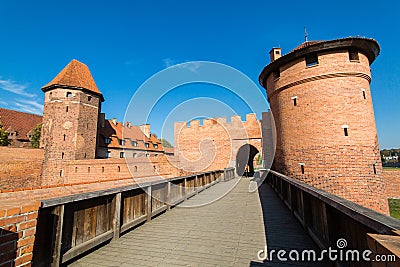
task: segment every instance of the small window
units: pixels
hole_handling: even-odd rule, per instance
[[[155,144],[153,145],[155,149],[158,149],[158,146],[159,145]]]
[[[148,148],[149,148],[149,143],[145,143],[145,147]]]
[[[344,134],[346,136],[348,136],[348,127],[347,126],[343,126]]]
[[[137,153],[133,153],[133,158],[137,158]]]
[[[75,173],[77,173],[78,169],[78,167],[75,167]]]
[[[121,139],[119,139],[119,145],[124,146],[125,144],[125,140]]]
[[[110,158],[111,154],[110,150],[109,152],[108,150],[106,153],[106,158]]]
[[[63,137],[63,141],[66,141],[66,135],[64,133]]]
[[[111,142],[111,138],[105,138],[105,144],[110,144]]]
[[[87,155],[85,154],[87,153],[84,153],[84,157],[85,159]]]
[[[134,166],[134,171],[137,172],[138,171],[138,167],[136,166]]]
[[[301,171],[302,174],[305,174],[305,166],[304,168],[305,164],[304,163],[300,163]]]
[[[305,58],[306,62],[306,66],[308,67],[316,65],[318,65],[319,61],[318,63],[318,55],[315,53],[307,55],[306,56]]]
[[[66,95],[67,98],[71,98],[72,97],[72,93],[71,92],[67,92]]]
[[[88,96],[87,98],[89,102],[91,101],[92,97],[93,96]]]
[[[156,171],[156,166],[153,166],[153,170],[155,174]]]
[[[117,166],[119,167],[117,168],[119,173],[121,170],[120,166]]]
[[[60,170],[60,176],[61,178],[63,174],[63,170]]]
[[[273,72],[274,79],[278,79],[280,76],[280,72],[279,67],[277,70]]]
[[[158,157],[158,154],[154,154],[155,157]]]
[[[362,89],[363,99],[366,99],[366,94],[365,89]]]
[[[66,106],[66,110],[67,116],[69,111],[69,106]]]
[[[297,96],[293,96],[295,97],[292,97],[294,107],[295,106],[297,106]]]
[[[371,164],[373,165],[373,168],[374,174],[377,174],[376,165],[375,163]]]
[[[151,156],[149,154],[145,154],[146,158],[147,157]]]
[[[63,160],[64,158],[64,154],[65,156],[64,152],[62,152],[61,157]]]
[[[359,55],[357,51],[351,50],[349,52],[349,59],[350,61],[354,61],[359,62]]]
[[[136,147],[138,144],[136,141],[131,141],[132,146]]]
[[[124,152],[120,152],[120,158],[124,158]]]
[[[88,167],[88,173],[90,173],[90,169],[92,168]]]
[[[105,169],[106,168],[102,167],[102,171],[104,174]]]
[[[49,95],[50,101],[52,98],[52,92],[50,92]]]
[[[277,49],[275,52],[276,55],[279,55],[280,53],[279,49],[278,51]]]

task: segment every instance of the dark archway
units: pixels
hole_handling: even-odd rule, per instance
[[[254,167],[253,160],[255,156],[259,153],[258,149],[252,145],[248,144],[244,144],[246,145],[241,146],[238,151],[236,157],[236,171],[239,176],[246,174],[249,176],[253,176],[254,174]],[[249,171],[245,173],[245,170],[247,164],[249,167]]]

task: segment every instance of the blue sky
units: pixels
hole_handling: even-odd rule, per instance
[[[372,66],[373,80],[371,86],[380,146],[386,148],[400,148],[400,110],[398,106],[400,99],[400,53],[398,47],[400,32],[398,18],[400,4],[396,1],[337,1],[333,2],[319,1],[149,1],[71,1],[1,1],[0,8],[0,106],[40,114],[43,102],[43,95],[40,88],[51,80],[71,59],[77,59],[88,65],[99,88],[105,96],[103,110],[109,118],[115,117],[123,121],[126,108],[134,92],[151,76],[171,65],[189,61],[213,61],[232,66],[246,75],[263,91],[257,82],[260,71],[269,62],[268,53],[271,47],[280,46],[285,54],[304,41],[303,26],[307,27],[310,40],[326,40],[358,35],[376,38],[381,46],[381,54]],[[236,104],[235,97],[211,85],[192,84],[184,86],[173,95],[168,95],[158,104],[159,112],[168,113],[176,100],[183,101],[198,97],[208,97],[227,102],[231,111],[218,107],[203,110],[204,116],[216,116],[238,114],[243,115],[250,111],[246,105]],[[149,118],[154,132],[160,135],[163,122],[153,115]],[[181,118],[185,120],[196,115],[181,113]],[[266,110],[253,110],[259,115]],[[170,139],[170,134],[164,136]]]

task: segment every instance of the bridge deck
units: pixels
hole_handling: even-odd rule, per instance
[[[184,202],[185,205],[201,203],[206,200],[220,194],[235,183],[238,182],[232,191],[223,198],[208,205],[192,208],[177,207],[145,224],[131,231],[120,238],[102,247],[69,265],[72,266],[215,266],[320,266],[314,262],[314,264],[302,262],[294,263],[281,263],[277,261],[263,263],[257,259],[257,252],[265,247],[266,239],[268,240],[268,249],[284,249],[288,251],[292,249],[317,249],[315,245],[305,233],[299,223],[294,219],[289,211],[268,185],[263,185],[260,190],[253,193],[248,193],[249,179],[235,179],[228,182],[219,183]]]

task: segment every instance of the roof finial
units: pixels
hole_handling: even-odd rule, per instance
[[[305,26],[304,25],[304,30],[305,42],[308,42],[308,34]]]

